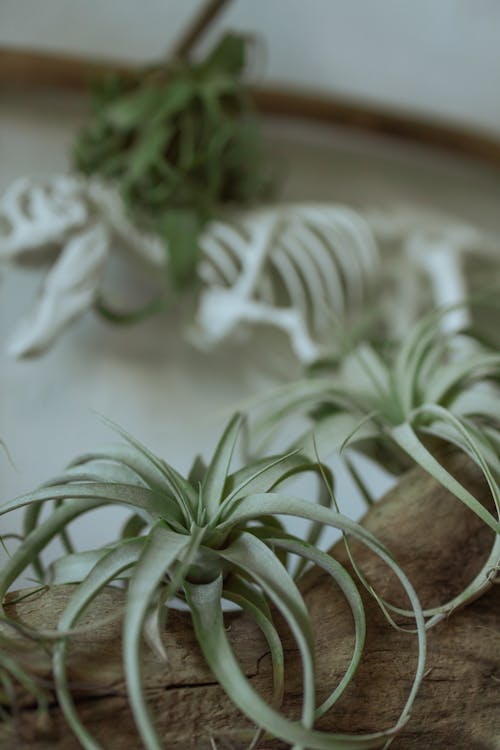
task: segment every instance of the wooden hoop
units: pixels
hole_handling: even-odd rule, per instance
[[[500,167],[500,139],[460,126],[427,118],[411,116],[397,111],[349,101],[317,92],[309,92],[278,87],[258,87],[253,90],[257,106],[263,114],[311,120],[327,124],[344,126],[354,130],[396,138],[431,147],[438,147],[462,156],[475,158],[492,166]],[[84,91],[91,80],[107,73],[116,72],[126,76],[133,74],[134,68],[108,62],[25,50],[5,49],[0,49],[0,88],[28,89],[58,89],[72,91]]]

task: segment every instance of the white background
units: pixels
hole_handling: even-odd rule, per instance
[[[465,122],[500,133],[500,1],[489,0],[233,0],[214,31],[229,27],[256,32],[267,46],[267,62],[258,66],[267,80],[320,89]],[[139,61],[155,59],[165,54],[193,11],[200,7],[199,0],[27,0],[0,0],[0,44],[22,46]]]

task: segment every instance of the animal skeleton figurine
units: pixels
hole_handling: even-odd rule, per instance
[[[388,282],[400,290],[398,309],[385,312],[403,332],[422,304],[413,273],[408,272],[409,266],[431,281],[432,303],[448,304],[463,301],[468,293],[462,266],[464,254],[474,247],[489,255],[495,245],[474,228],[440,216],[405,212],[362,214],[346,207],[332,204],[283,204],[271,208],[242,212],[208,225],[200,236],[201,258],[197,268],[201,286],[192,337],[205,349],[225,339],[245,325],[266,324],[279,327],[287,333],[296,356],[303,362],[310,362],[329,349],[333,318],[343,323],[378,297],[383,303]],[[53,263],[45,279],[38,302],[10,339],[9,352],[15,356],[28,356],[46,349],[69,323],[95,303],[107,263],[114,249],[138,257],[154,270],[168,267],[168,250],[159,238],[142,231],[130,222],[117,191],[97,179],[58,175],[45,180],[21,179],[13,183],[0,202],[0,264]],[[451,313],[446,319],[448,328],[462,325],[467,310]]]
[[[418,286],[415,282],[415,272],[423,277],[424,284],[430,285],[429,303],[436,307],[454,307],[442,318],[441,325],[449,332],[460,330],[470,324],[470,313],[466,305],[461,304],[468,300],[471,290],[466,267],[467,261],[475,258],[476,266],[481,265],[498,275],[500,242],[475,227],[455,218],[434,212],[401,208],[390,213],[368,212],[366,218],[378,241],[386,248],[385,259],[394,262],[393,280],[400,286],[400,294],[394,296],[398,307],[399,333],[403,334],[422,311],[417,309],[423,302],[416,299]],[[392,255],[387,249],[388,245],[396,248]]]
[[[334,317],[344,319],[367,302],[376,277],[379,264],[378,250],[371,231],[362,217],[346,207],[333,205],[291,205],[241,214],[233,223],[214,222],[201,238],[202,258],[198,271],[203,284],[196,320],[204,344],[214,343],[223,339],[243,323],[264,323],[277,326],[285,330],[299,359],[306,362],[312,361],[322,353],[320,343],[329,334]]]
[[[128,220],[118,194],[99,181],[63,175],[43,180],[22,178],[15,181],[6,192],[0,202],[0,262],[24,264],[50,264],[56,252],[56,259],[43,284],[39,300],[29,316],[20,323],[9,343],[9,352],[15,356],[26,356],[36,354],[50,346],[59,333],[75,318],[93,306],[113,243],[117,244],[124,250],[138,255],[149,264],[162,266],[165,254],[160,240],[143,234]]]

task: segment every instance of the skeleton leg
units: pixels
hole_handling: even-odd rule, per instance
[[[73,236],[64,249],[56,263],[47,276],[43,285],[40,299],[29,316],[19,324],[8,344],[8,350],[11,355],[18,357],[33,355],[47,348],[51,344],[62,329],[93,304],[100,281],[103,266],[108,256],[110,242],[108,233],[104,227],[98,224],[90,227]]]

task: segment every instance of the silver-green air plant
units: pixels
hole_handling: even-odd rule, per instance
[[[37,673],[36,667],[40,656],[46,656],[44,639],[37,633],[29,629],[18,628],[15,623],[13,629],[8,618],[0,618],[0,721],[15,719],[19,712],[19,690],[29,695],[36,704],[39,725],[43,726],[48,716],[48,709],[50,698],[49,694]],[[5,534],[0,537],[0,543],[6,556],[11,556],[7,544],[12,539],[22,539],[15,534]],[[0,439],[0,448],[13,463],[6,446]],[[20,599],[11,597],[10,604],[14,604]]]
[[[46,656],[43,638],[32,629],[12,628],[10,620],[6,618],[0,618],[0,721],[16,720],[20,709],[19,693],[29,696],[37,705],[38,721],[39,725],[43,726],[48,718],[48,710],[50,695],[37,672],[36,666],[40,660],[40,656]],[[5,542],[11,535],[4,535],[1,540],[4,550],[8,554]],[[22,595],[18,598],[12,597],[9,604],[14,604],[26,595]]]
[[[141,673],[141,650],[144,637],[159,658],[165,658],[163,635],[168,639],[167,606],[180,596],[188,605],[197,639],[212,672],[238,708],[269,735],[281,738],[295,748],[325,750],[381,747],[386,744],[406,721],[423,675],[425,660],[425,625],[419,601],[408,579],[387,550],[370,532],[332,508],[325,498],[330,496],[331,481],[326,468],[296,452],[260,459],[233,472],[231,463],[243,419],[237,415],[229,422],[207,467],[197,460],[187,479],[123,431],[124,442],[78,458],[64,473],[32,493],[3,505],[1,513],[28,506],[28,511],[52,500],[55,505],[52,513],[42,522],[31,513],[25,540],[8,561],[0,576],[0,594],[2,598],[18,575],[37,558],[49,542],[79,516],[104,505],[117,504],[132,510],[120,540],[103,548],[65,555],[52,566],[52,582],[77,584],[57,625],[62,637],[53,647],[53,671],[59,704],[85,750],[97,750],[99,745],[77,715],[70,691],[66,668],[67,634],[78,628],[78,619],[105,586],[122,580],[126,587],[123,621],[123,659],[131,708],[144,745],[149,750],[162,748],[144,696]],[[357,736],[332,734],[314,729],[315,721],[335,703],[352,679],[362,655],[366,627],[364,610],[357,586],[348,571],[331,556],[319,550],[308,538],[299,539],[286,531],[279,518],[282,514],[310,520],[312,541],[319,526],[331,526],[369,547],[396,573],[407,595],[417,625],[419,650],[413,685],[400,717],[389,730]],[[318,705],[315,692],[314,637],[310,615],[294,579],[284,563],[288,554],[320,567],[338,583],[352,611],[355,634],[351,663],[338,685],[332,685],[330,694]],[[273,664],[274,698],[268,705],[243,675],[224,629],[223,599],[233,601],[256,622],[268,642]],[[302,663],[303,691],[302,717],[291,721],[279,710],[284,690],[283,647],[272,617],[272,606],[282,614],[296,640]],[[280,491],[278,485],[291,476],[311,471],[327,479],[328,490],[317,503]]]
[[[0,635],[0,721],[16,720],[20,707],[19,692],[26,694],[37,705],[38,725],[44,726],[48,718],[48,709],[50,698],[50,694],[35,668],[40,656],[46,656],[42,650],[41,640],[36,633],[32,633],[32,638],[14,637],[8,626],[8,621],[1,623],[2,631]]]
[[[481,570],[460,594],[439,606],[424,611],[430,626],[479,595],[490,586],[500,561],[500,351],[470,331],[446,332],[447,308],[427,314],[409,331],[403,342],[378,346],[362,342],[340,363],[329,370],[326,362],[311,370],[310,377],[278,389],[271,404],[266,405],[264,416],[255,422],[254,435],[260,439],[281,426],[290,414],[307,413],[313,425],[296,443],[307,455],[315,455],[318,449],[323,458],[336,454],[344,455],[358,485],[369,502],[373,499],[367,485],[348,458],[349,449],[366,456],[393,474],[398,474],[414,465],[419,465],[490,527],[495,535],[491,551]],[[446,469],[440,457],[445,446],[462,451],[479,467],[490,489],[494,509],[492,513]]]

